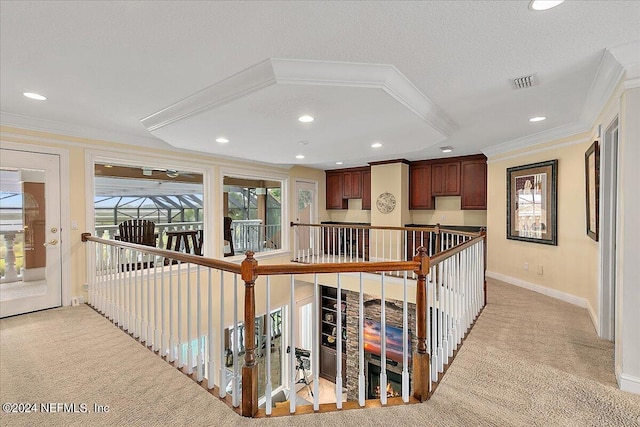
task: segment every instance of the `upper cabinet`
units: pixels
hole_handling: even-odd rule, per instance
[[[432,196],[460,196],[460,161],[447,161],[440,163],[440,162],[432,164],[432,173],[431,192]]]
[[[326,209],[347,209],[347,200],[342,198],[343,184],[343,175],[341,172],[327,171],[326,174]]]
[[[357,199],[362,197],[362,171],[358,170],[348,171],[343,172],[343,199],[348,199],[352,198]]]
[[[369,167],[367,170],[362,172],[362,210],[371,210],[371,171]]]
[[[371,182],[371,173],[369,167],[362,167],[358,168],[354,168],[326,171],[326,209],[348,209],[348,199],[363,199],[363,209],[370,209],[371,201],[370,202]]]
[[[413,210],[435,210],[435,196],[461,196],[461,209],[486,210],[487,171],[485,155],[476,155],[443,159],[427,160],[410,163],[410,184],[409,207]]]
[[[410,193],[409,204],[409,209],[431,210],[435,209],[435,200],[431,192],[432,186],[432,165],[427,162],[414,162],[410,164],[409,171],[410,175],[409,180],[409,189]]]
[[[467,160],[461,162],[461,209],[476,210],[487,210],[487,165],[485,156],[480,156],[479,158]]]

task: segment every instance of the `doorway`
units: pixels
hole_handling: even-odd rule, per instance
[[[58,306],[62,306],[61,212],[60,173],[60,156],[55,154],[34,153],[0,148],[0,257],[1,276],[0,281],[0,317],[6,317]]]
[[[599,333],[600,339],[615,341],[615,308],[617,279],[616,275],[617,255],[616,249],[617,219],[617,197],[618,183],[617,179],[618,169],[618,119],[616,118],[605,131],[603,143],[601,147],[601,167],[600,198],[601,202],[600,223],[601,250],[600,305],[600,329]]]
[[[318,211],[317,206],[317,182],[296,181],[296,195],[297,199],[296,222],[300,224],[316,224]],[[308,255],[313,255],[312,251],[316,236],[311,231],[312,227],[297,227],[297,242],[295,246],[296,249]]]

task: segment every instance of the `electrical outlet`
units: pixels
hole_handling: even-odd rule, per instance
[[[538,265],[537,268],[537,274],[539,275],[543,275],[543,267],[542,265]]]
[[[525,262],[523,266],[523,268],[525,271],[529,271],[529,263],[527,262]]]

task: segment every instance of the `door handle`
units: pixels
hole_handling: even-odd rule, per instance
[[[54,246],[58,244],[58,240],[57,239],[53,239],[43,244],[45,246]]]

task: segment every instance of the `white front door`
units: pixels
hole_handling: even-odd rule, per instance
[[[0,149],[0,318],[58,306],[62,306],[60,224],[60,159],[58,155]]]

